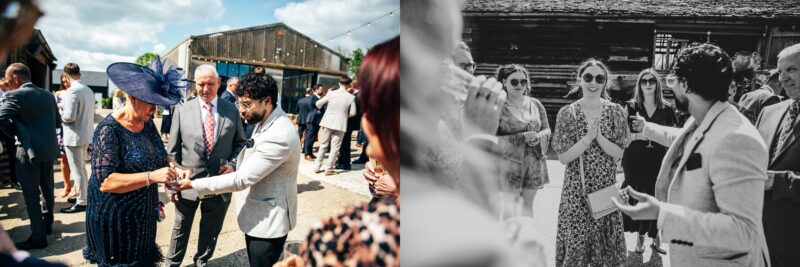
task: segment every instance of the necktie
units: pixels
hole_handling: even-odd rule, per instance
[[[777,142],[773,142],[773,147],[771,148],[772,154],[772,160],[784,146],[788,140],[792,133],[791,132],[794,127],[794,122],[800,112],[800,101],[790,100],[794,102],[789,106],[789,109],[786,115],[782,121],[778,138]]]
[[[215,127],[214,122],[214,117],[212,111],[213,106],[210,102],[202,107],[207,110],[204,122],[204,132],[206,148],[207,156],[210,156],[212,148],[214,141],[214,131]]]

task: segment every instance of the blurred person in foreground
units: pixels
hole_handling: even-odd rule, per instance
[[[404,207],[404,240],[402,262],[409,266],[545,266],[545,261],[542,248],[532,233],[532,222],[513,220],[501,223],[495,214],[499,189],[496,156],[490,153],[497,145],[496,133],[501,109],[506,101],[506,95],[497,79],[482,76],[466,78],[472,74],[454,76],[456,67],[442,67],[445,59],[450,58],[460,38],[462,25],[460,1],[430,1],[401,1],[401,26],[403,30],[401,61],[401,92],[400,162],[402,202]],[[443,113],[459,101],[464,101],[462,128],[464,138],[443,141],[443,135],[436,130]],[[454,173],[462,176],[457,189],[445,174],[448,168],[455,168]],[[455,165],[441,165],[440,157],[460,157]],[[449,154],[440,152],[445,147],[460,152]],[[450,83],[454,79],[467,81],[463,83]]]
[[[707,266],[712,265],[769,266],[768,253],[762,223],[762,212],[768,160],[767,147],[755,127],[733,106],[728,103],[728,88],[733,77],[731,61],[722,49],[712,44],[701,44],[682,50],[676,58],[673,70],[678,80],[674,88],[676,109],[690,112],[691,117],[682,129],[646,122],[641,116],[637,116],[633,126],[634,131],[643,132],[645,137],[669,148],[662,163],[655,187],[655,197],[627,187],[620,190],[622,200],[627,202],[631,197],[637,201],[636,205],[622,204],[615,199],[611,199],[621,211],[635,220],[657,220],[657,228],[661,230],[662,239],[669,243],[670,263],[675,266]]]
[[[800,113],[800,44],[795,44],[786,48],[778,54],[778,71],[780,82],[789,99],[779,103],[764,108],[757,123],[758,130],[765,141],[769,149],[768,177],[764,201],[763,223],[772,266],[800,266],[800,259],[795,242],[800,239],[800,177],[800,142],[798,136],[800,132],[800,122],[797,118]]]
[[[0,62],[5,62],[9,50],[16,48],[22,45],[26,42],[33,31],[33,27],[36,22],[43,14],[34,1],[28,0],[11,1],[7,0],[0,0],[0,14],[4,14],[3,20],[0,20],[0,40],[4,40],[0,44]],[[65,266],[62,264],[55,264],[44,261],[31,256],[27,251],[19,250],[10,238],[1,225],[0,228],[0,266]],[[3,91],[10,90],[10,85],[9,88],[2,88]]]
[[[321,224],[314,225],[299,250],[299,254],[288,258],[275,266],[400,266],[400,221],[399,200],[384,200],[358,204],[354,206],[347,207],[343,213],[323,220]],[[400,158],[399,150],[400,120],[400,38],[396,37],[369,49],[370,53],[365,56],[357,75],[362,87],[359,100],[363,105],[363,113],[361,124],[371,144],[368,148],[369,157],[382,163],[394,183],[399,184]],[[332,247],[327,244],[337,244]]]

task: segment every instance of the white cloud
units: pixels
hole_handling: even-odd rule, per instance
[[[233,29],[233,27],[229,25],[225,24],[217,27],[208,27],[204,28],[203,32],[204,34],[211,33],[226,31]]]
[[[335,50],[339,47],[351,51],[357,48],[367,49],[381,42],[400,34],[399,11],[395,11],[393,16],[388,16],[374,22],[370,26],[354,31],[349,35],[346,34],[329,42],[329,38],[360,26],[372,20],[400,7],[400,0],[307,0],[303,2],[289,3],[285,6],[275,10],[275,17],[280,21]]]
[[[162,43],[159,43],[154,46],[153,51],[155,53],[160,54],[166,51],[166,45]]]
[[[168,23],[182,23],[221,17],[224,11],[222,0],[192,0],[124,1],[82,1],[78,4],[66,1],[47,0],[40,2],[45,15],[35,26],[42,31],[56,56],[59,67],[69,62],[78,63],[84,69],[89,70],[104,71],[108,64],[118,61],[131,61],[141,53],[159,49],[164,50],[166,46],[159,41],[157,35],[164,30]]]

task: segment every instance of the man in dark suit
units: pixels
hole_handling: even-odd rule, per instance
[[[759,88],[759,89],[743,94],[738,104],[740,106],[740,110],[754,125],[764,107],[777,103],[781,101],[780,97],[775,94],[775,89],[780,88],[779,74],[777,69],[773,69],[766,75],[764,85]]]
[[[358,102],[357,81],[352,82],[347,90],[348,93],[353,94],[356,98],[354,102],[356,109],[356,115],[348,118],[347,126],[340,150],[339,156],[337,160],[336,169],[351,170],[351,153],[352,133],[360,129],[361,116],[362,117],[360,106]]]
[[[239,79],[236,77],[232,77],[228,79],[227,84],[227,89],[221,94],[220,98],[227,101],[231,103],[235,103],[236,101],[236,97],[235,97],[237,86],[238,88]]]
[[[324,90],[322,85],[317,85],[315,91],[310,97],[310,102],[311,108],[308,113],[306,117],[306,121],[307,127],[305,135],[305,139],[303,144],[303,148],[305,159],[313,162],[316,158],[313,153],[313,145],[319,131],[319,125],[323,116],[322,110],[316,107],[316,103],[322,96]]]
[[[16,244],[17,248],[24,250],[47,247],[46,235],[52,233],[54,193],[53,162],[58,158],[59,153],[55,132],[56,126],[61,123],[54,97],[51,93],[32,84],[30,69],[23,64],[15,63],[6,68],[5,77],[12,88],[20,88],[5,94],[5,99],[0,108],[0,129],[6,136],[15,136],[17,149],[16,160],[16,171],[22,187],[24,199],[31,226],[31,236],[25,241]],[[44,199],[45,207],[40,206],[40,195]]]
[[[787,266],[800,266],[800,256],[797,252],[795,242],[800,239],[800,176],[800,137],[800,125],[797,118],[800,111],[800,58],[800,44],[796,44],[781,51],[778,56],[778,67],[781,84],[790,99],[764,108],[759,118],[757,125],[758,129],[769,149],[768,178],[765,195],[763,213],[763,224],[772,266],[778,267]]]
[[[308,114],[312,109],[310,96],[312,92],[312,88],[307,88],[304,97],[299,99],[297,102],[298,112],[296,122],[298,129],[298,136],[302,138],[307,126],[305,122]]]
[[[207,65],[200,65],[195,72],[195,82],[199,97],[184,103],[174,114],[170,132],[171,138],[167,146],[167,151],[173,158],[176,164],[193,170],[191,179],[201,179],[235,171],[235,160],[246,143],[238,111],[234,104],[217,98],[217,90],[220,83],[220,79],[214,67]],[[167,258],[169,266],[180,266],[184,258],[196,210],[200,207],[201,215],[197,252],[192,261],[197,266],[205,266],[213,254],[218,236],[221,231],[226,212],[230,203],[231,194],[227,193],[201,198],[187,191],[181,193],[169,192],[168,196],[175,205],[176,216]]]

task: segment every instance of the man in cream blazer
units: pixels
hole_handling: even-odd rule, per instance
[[[289,231],[296,225],[297,209],[297,183],[296,179],[301,155],[299,138],[292,122],[276,103],[277,95],[277,83],[270,75],[251,74],[243,77],[237,90],[239,110],[241,117],[255,124],[255,130],[236,160],[238,168],[235,172],[197,180],[181,180],[174,189],[179,190],[195,190],[199,197],[229,192],[235,192],[237,219],[240,228],[245,234],[250,266],[272,266],[280,257]]]
[[[765,182],[767,178],[767,148],[754,126],[731,105],[725,102],[727,86],[732,79],[731,62],[727,55],[718,47],[707,43],[685,49],[676,59],[675,75],[679,78],[675,88],[676,106],[679,110],[687,110],[692,116],[681,129],[646,123],[640,117],[635,124],[635,128],[642,129],[646,138],[670,147],[663,160],[656,184],[656,197],[634,191],[629,187],[621,190],[623,200],[632,197],[640,202],[634,206],[624,205],[612,199],[621,211],[637,220],[657,220],[662,239],[669,243],[670,262],[674,266],[769,266],[768,253],[761,220]]]
[[[342,77],[339,82],[339,88],[328,92],[325,96],[316,102],[316,107],[320,109],[327,104],[328,106],[324,114],[320,123],[322,130],[320,134],[320,145],[315,163],[315,173],[319,173],[322,166],[326,150],[330,147],[329,163],[324,175],[334,175],[335,164],[336,164],[347,126],[348,118],[356,115],[355,96],[347,92],[345,88],[352,82],[350,78],[346,77]],[[351,140],[344,141],[349,145]]]
[[[83,212],[86,210],[87,200],[88,182],[89,176],[85,167],[85,161],[89,144],[92,142],[94,127],[94,117],[95,111],[94,94],[92,90],[80,81],[81,74],[79,66],[74,63],[69,63],[65,65],[63,70],[72,86],[63,93],[63,109],[61,116],[63,123],[63,138],[64,149],[73,178],[75,182],[75,188],[77,192],[74,205],[60,210],[63,213],[72,213]],[[72,202],[69,198],[68,201]]]

